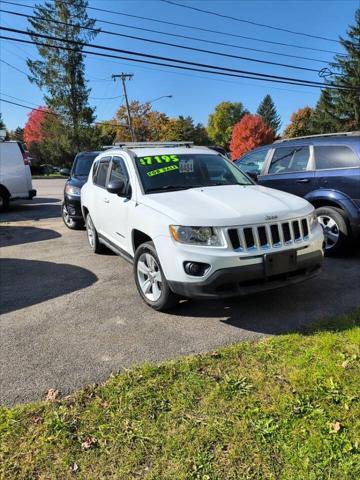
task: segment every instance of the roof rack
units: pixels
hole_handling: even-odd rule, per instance
[[[360,131],[351,131],[347,132],[329,133],[324,134],[320,134],[304,136],[295,137],[280,139],[273,142],[274,143],[278,143],[295,140],[313,138],[339,136],[355,136],[360,135]]]
[[[183,146],[190,147],[194,144],[194,142],[186,141],[175,142],[174,140],[169,142],[117,142],[110,146],[103,146],[102,149],[119,148],[139,148],[160,147],[179,147]]]

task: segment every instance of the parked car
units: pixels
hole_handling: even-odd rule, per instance
[[[84,227],[84,221],[81,210],[80,197],[80,192],[82,187],[86,181],[93,162],[97,155],[102,152],[96,151],[91,152],[81,152],[76,155],[71,170],[65,168],[60,170],[61,175],[69,177],[65,184],[64,191],[64,199],[61,208],[63,221],[68,228],[73,229],[78,229]]]
[[[32,185],[32,180],[28,158],[21,142],[15,141],[2,141],[1,138],[6,137],[0,135],[0,212],[6,210],[9,206],[9,202],[19,199],[31,199],[36,195],[36,191]]]
[[[327,255],[335,255],[344,250],[348,243],[349,239],[360,237],[360,132],[346,132],[348,133],[319,135],[280,140],[268,146],[255,149],[237,160],[236,164],[244,171],[253,177],[256,176],[258,184],[282,190],[305,198],[315,207],[320,223],[324,230],[326,246],[325,251]]]
[[[196,147],[185,142],[171,143],[163,144],[124,144],[105,151],[96,158],[87,181],[81,191],[82,212],[85,219],[89,244],[95,253],[101,252],[104,245],[134,264],[134,279],[142,299],[154,309],[165,310],[176,304],[180,297],[210,298],[229,297],[274,288],[306,280],[317,274],[321,268],[323,256],[322,248],[324,237],[312,206],[305,200],[286,193],[256,185],[229,160],[208,147]]]

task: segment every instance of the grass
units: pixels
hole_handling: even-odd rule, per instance
[[[290,334],[254,342],[246,342],[210,353],[183,358],[157,365],[146,365],[112,377],[103,386],[89,386],[63,399],[0,409],[0,477],[6,479],[136,479],[213,480],[252,479],[340,480],[360,478],[360,371],[360,308],[351,314],[337,317],[301,334]]]

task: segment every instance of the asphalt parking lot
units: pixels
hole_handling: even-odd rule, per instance
[[[1,214],[0,233],[1,258],[0,279],[1,316],[0,323],[0,403],[11,404],[43,398],[49,388],[54,388],[65,394],[85,384],[102,382],[113,373],[145,361],[155,362],[185,354],[208,351],[219,346],[267,335],[279,335],[285,332],[301,330],[306,323],[351,310],[360,303],[360,248],[356,247],[343,258],[326,259],[323,272],[319,277],[308,282],[283,289],[225,301],[185,301],[175,310],[166,314],[153,311],[140,300],[133,279],[131,265],[113,254],[93,255],[88,247],[85,231],[69,231],[60,219],[60,203],[64,180],[34,180],[38,195],[32,202],[27,201],[12,207],[9,212]]]

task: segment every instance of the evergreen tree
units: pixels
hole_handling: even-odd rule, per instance
[[[1,111],[0,114],[0,129],[6,129],[6,127],[4,121],[3,122]]]
[[[43,46],[37,46],[41,60],[26,60],[31,74],[28,78],[46,92],[45,101],[48,108],[60,114],[67,129],[71,149],[75,154],[84,144],[83,133],[94,120],[94,110],[88,106],[88,99],[90,91],[86,86],[84,60],[82,45],[67,44],[63,41],[47,40],[42,40]],[[30,37],[35,41],[39,41],[35,33],[45,34],[62,38],[66,40],[81,42],[87,42],[94,38],[98,32],[97,30],[89,31],[80,27],[94,28],[95,20],[89,18],[86,9],[88,3],[87,0],[72,0],[68,3],[61,0],[52,0],[35,6],[34,12],[34,18],[29,18],[31,28],[27,30],[34,34]],[[62,50],[51,47],[68,45],[72,50]],[[52,19],[63,23],[53,23]]]
[[[281,119],[277,112],[275,105],[270,95],[268,93],[263,99],[259,106],[257,110],[257,114],[262,118],[265,123],[273,132],[275,137],[281,125]]]
[[[332,96],[328,89],[323,90],[310,119],[311,130],[313,134],[332,133],[341,131],[342,126],[337,115],[336,108],[333,102]]]
[[[331,64],[331,68],[334,74],[328,82],[330,85],[338,87],[346,87],[347,89],[328,90],[327,97],[322,99],[328,112],[334,109],[339,124],[338,131],[355,130],[360,130],[360,8],[358,8],[355,14],[355,25],[349,27],[347,39],[340,37],[340,42],[346,51],[347,55],[335,55],[335,62]]]

